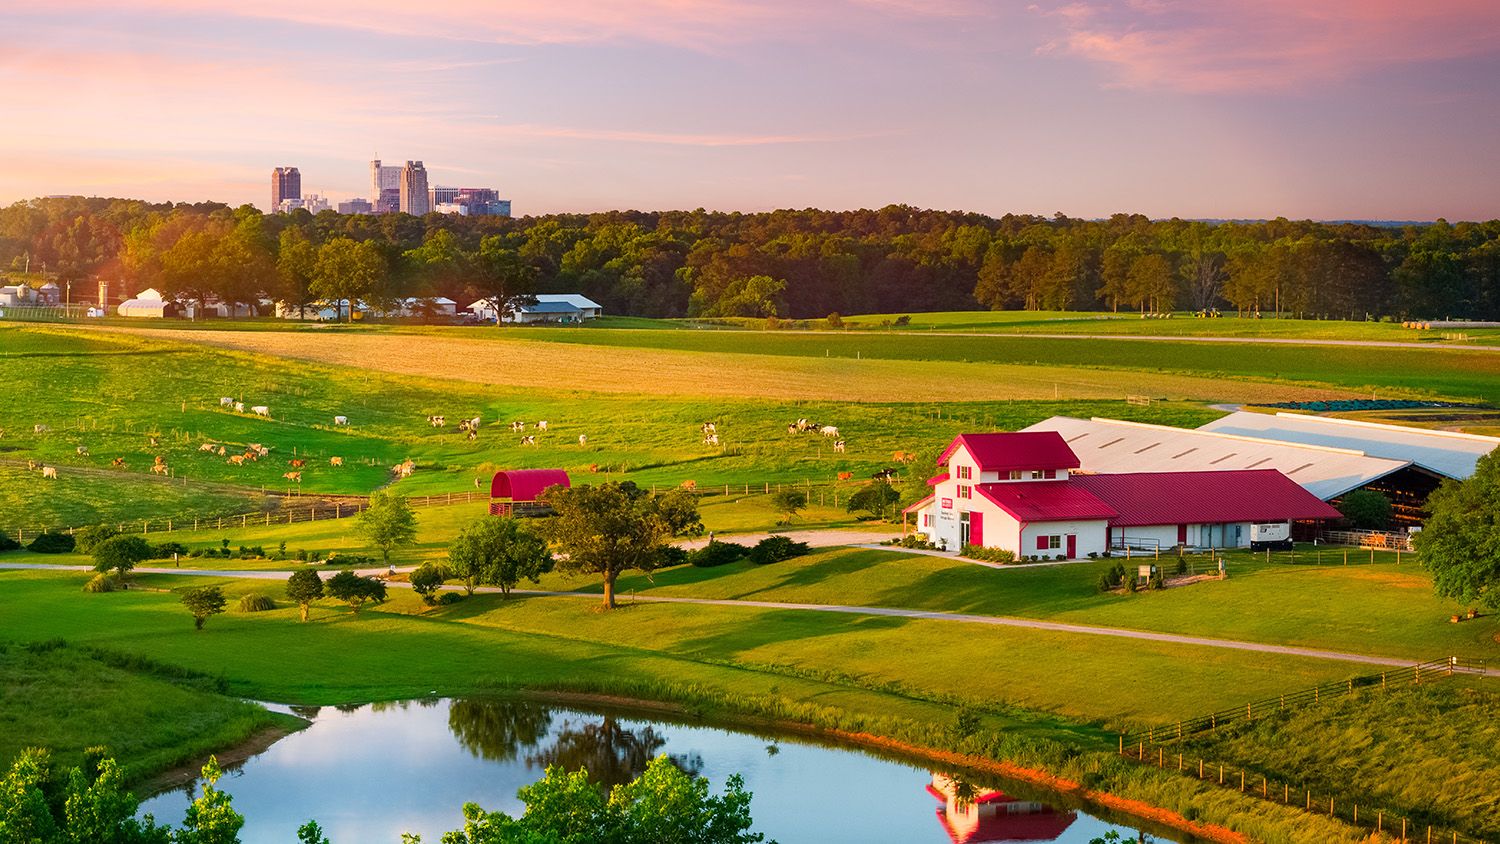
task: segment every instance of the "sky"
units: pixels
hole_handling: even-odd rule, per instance
[[[425,161],[430,184],[497,187],[519,215],[623,209],[873,208],[895,203],[942,209],[1098,217],[1120,212],[1199,218],[1490,219],[1500,216],[1500,5],[1492,0],[760,0],[273,0],[3,0],[0,11],[0,204],[55,193],[269,205],[272,167],[299,166],[304,190],[340,200],[369,194],[369,159]]]

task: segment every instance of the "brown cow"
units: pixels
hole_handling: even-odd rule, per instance
[[[847,471],[842,471],[837,474],[837,479],[840,481],[847,481],[852,479],[854,473]]]
[[[293,459],[289,461],[289,465],[294,468],[301,468],[305,466],[307,461],[304,459]]]
[[[338,467],[342,467],[344,464],[344,459],[340,456],[332,456],[329,461],[331,466]]]
[[[282,477],[284,478],[300,484],[302,477],[302,472],[285,472]]]

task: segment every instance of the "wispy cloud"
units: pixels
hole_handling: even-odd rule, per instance
[[[1493,53],[1500,49],[1500,5],[1490,0],[1317,0],[1262,0],[1252,3],[1229,0],[1125,0],[1121,2],[1074,2],[1030,7],[1055,22],[1061,32],[1038,50],[1042,54],[1076,56],[1111,67],[1114,85],[1132,88],[1166,88],[1198,93],[1276,91],[1350,79],[1380,68]]]

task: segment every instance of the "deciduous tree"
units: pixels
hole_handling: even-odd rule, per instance
[[[1421,561],[1432,573],[1436,594],[1469,603],[1479,603],[1493,609],[1500,609],[1500,456],[1493,452],[1479,461],[1474,475],[1463,481],[1446,480],[1428,499],[1429,517],[1422,531],[1416,535],[1414,542]]]
[[[213,615],[225,612],[226,599],[219,586],[205,586],[188,590],[182,596],[181,601],[188,609],[194,617],[196,630],[202,630],[206,620]]]
[[[399,548],[407,547],[415,543],[417,530],[416,516],[405,497],[387,490],[379,490],[370,495],[369,506],[356,518],[356,529],[370,545],[380,551],[384,563],[389,566],[391,552]]]
[[[472,594],[476,584],[499,586],[505,596],[524,578],[534,583],[553,567],[553,559],[544,539],[526,523],[518,519],[485,516],[467,525],[455,539],[449,550],[450,565],[454,574],[463,580],[467,594]]]
[[[309,610],[311,603],[323,597],[324,593],[324,584],[318,572],[311,569],[303,569],[294,572],[289,576],[286,587],[286,593],[289,599],[297,603],[300,609],[301,621],[305,623],[309,617]]]
[[[622,572],[633,569],[648,572],[662,566],[668,544],[675,537],[701,533],[702,525],[692,493],[677,489],[658,495],[650,494],[627,481],[567,488],[554,486],[544,493],[544,499],[557,513],[545,523],[543,531],[562,554],[557,566],[566,571],[601,575],[604,582],[604,608],[615,608],[615,581]]]
[[[334,599],[344,601],[350,606],[356,616],[366,602],[382,603],[387,598],[387,588],[384,582],[372,576],[359,576],[351,570],[345,569],[330,578],[325,585],[326,594]]]

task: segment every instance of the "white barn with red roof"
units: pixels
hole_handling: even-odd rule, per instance
[[[969,544],[1007,550],[1019,557],[1038,556],[1053,559],[1071,559],[1100,554],[1114,547],[1158,548],[1181,547],[1235,548],[1251,546],[1252,526],[1340,518],[1340,513],[1276,470],[1223,471],[1095,475],[1073,474],[1081,461],[1061,435],[1052,431],[969,434],[958,436],[939,458],[940,474],[928,480],[934,493],[906,510],[918,514],[918,529],[933,543],[952,551]]]

